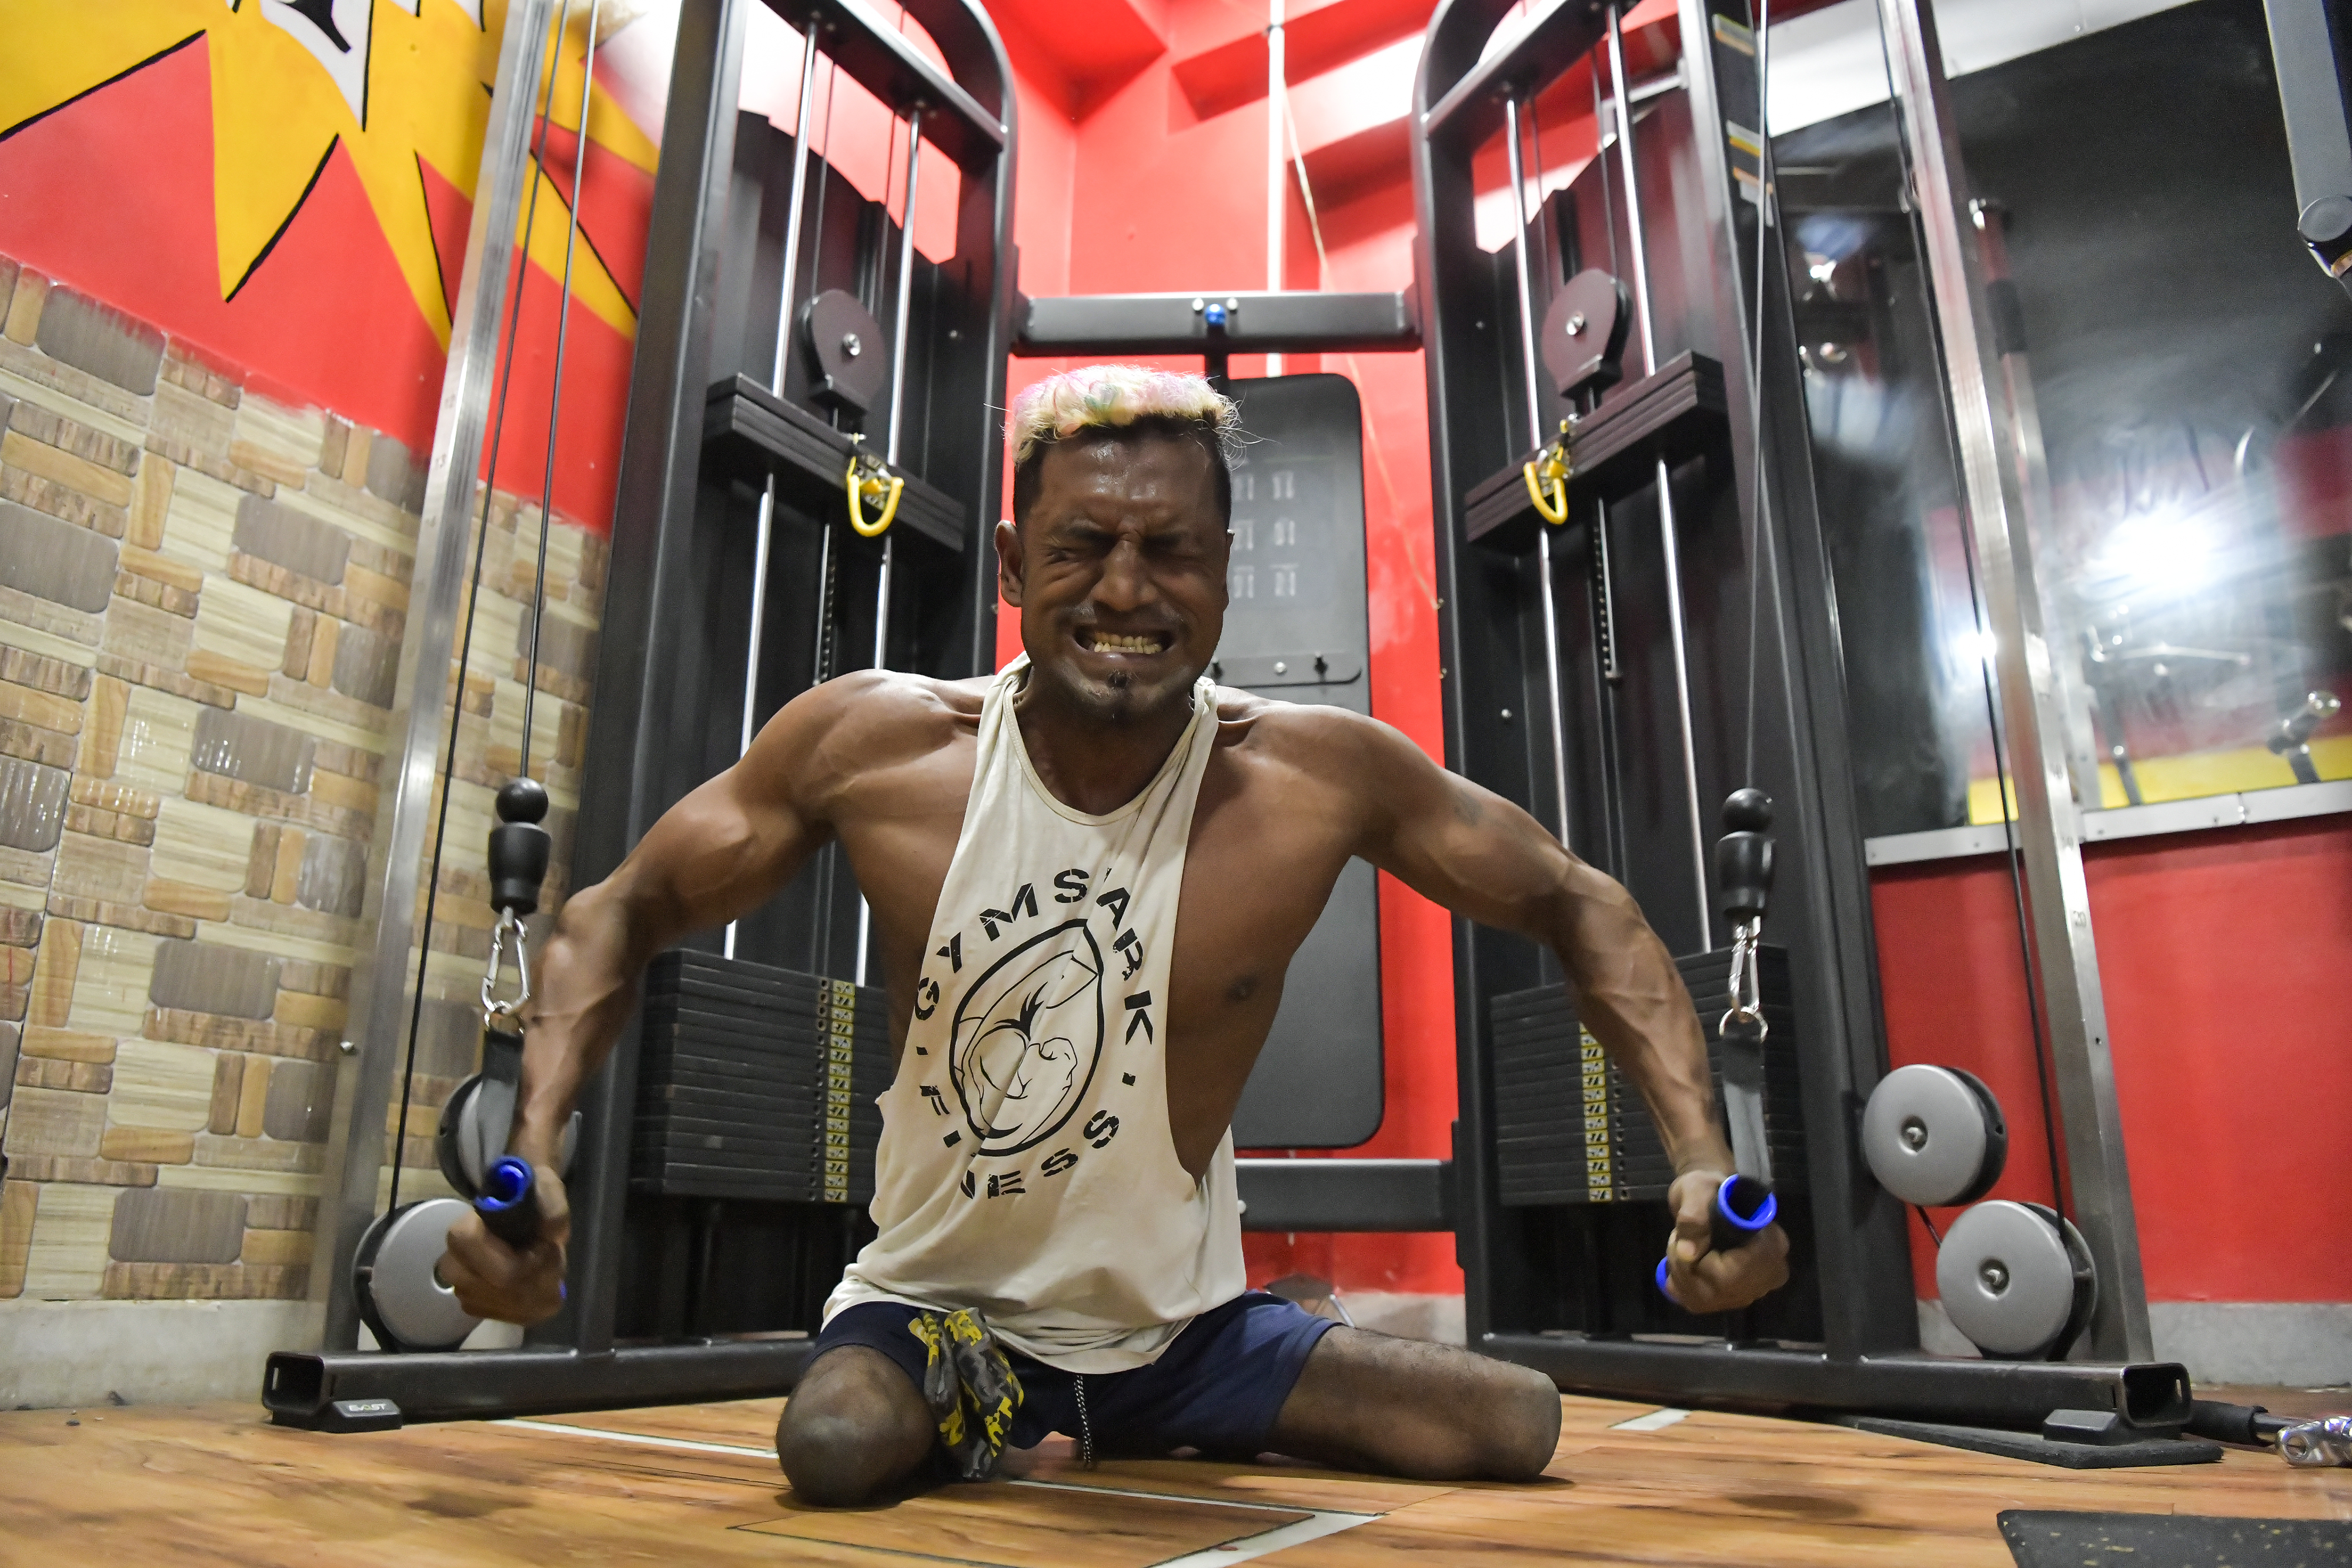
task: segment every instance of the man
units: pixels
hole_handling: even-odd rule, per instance
[[[1013,518],[995,530],[1003,598],[1019,612],[1026,656],[995,677],[953,682],[867,671],[817,686],[786,705],[740,763],[671,810],[609,880],[573,897],[544,947],[513,1146],[537,1168],[548,1221],[542,1241],[518,1254],[467,1219],[452,1229],[445,1273],[470,1312],[528,1323],[557,1310],[569,1220],[550,1159],[577,1093],[632,1012],[643,966],[682,937],[758,908],[829,839],[842,843],[870,905],[899,1055],[877,1159],[876,1239],[849,1268],[777,1434],[782,1466],[803,1498],[843,1504],[920,1477],[945,1446],[984,1474],[999,1441],[1024,1448],[1056,1429],[1097,1450],[1262,1452],[1426,1478],[1532,1478],[1552,1458],[1560,1411],[1546,1377],[1462,1350],[1339,1328],[1244,1286],[1228,1123],[1279,1004],[1286,968],[1350,857],[1362,857],[1455,913],[1550,944],[1575,983],[1582,1019],[1641,1088],[1677,1171],[1668,1260],[1675,1295],[1696,1312],[1739,1307],[1786,1281],[1786,1242],[1777,1230],[1730,1254],[1709,1251],[1708,1201],[1731,1162],[1716,1118],[1701,1029],[1675,968],[1629,896],[1505,800],[1437,767],[1393,728],[1344,711],[1270,702],[1204,682],[1226,608],[1232,404],[1199,377],[1098,366],[1049,379],[1015,405]]]

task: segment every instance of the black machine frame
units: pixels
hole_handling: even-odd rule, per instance
[[[947,63],[945,73],[863,0],[686,0],[679,17],[623,447],[612,559],[570,885],[601,881],[668,807],[734,759],[749,702],[756,723],[830,669],[811,622],[840,617],[842,647],[874,639],[885,663],[952,679],[991,667],[996,602],[990,538],[1002,485],[1001,408],[1014,325],[1014,78],[1000,37],[977,0],[906,0]],[[335,1401],[391,1398],[412,1421],[766,1395],[792,1385],[807,1356],[806,1338],[626,1331],[623,1255],[633,1244],[631,1169],[639,1022],[632,1021],[584,1096],[570,1188],[574,1220],[567,1305],[516,1350],[407,1354],[357,1351],[348,1269],[332,1280],[327,1350],[272,1355],[263,1401],[283,1423],[332,1427]],[[800,259],[786,269],[757,157],[738,158],[746,118],[737,110],[748,21],[762,2],[959,168],[954,256],[940,265],[908,254],[904,226],[840,183],[831,222],[798,225]],[[845,504],[844,474],[860,447],[854,432],[810,410],[799,354],[782,390],[734,361],[795,326],[799,308],[830,281],[896,308],[882,256],[898,265],[910,318],[893,467],[905,481],[892,553],[832,524]],[[856,894],[845,868],[828,854],[745,926],[761,959],[854,978]],[[763,488],[773,497],[775,566],[757,610],[751,601],[754,504]],[[860,1217],[838,1206],[808,1205],[798,1227],[818,1252],[848,1247]],[[840,538],[835,574],[865,592],[805,604],[814,559]],[[755,131],[796,161],[812,151],[761,122]],[[748,684],[755,619],[771,632]],[[778,277],[799,276],[790,313],[777,296]]]
[[[2187,1406],[2188,1378],[2179,1366],[1974,1361],[1922,1353],[1902,1206],[1872,1180],[1857,1146],[1861,1103],[1887,1067],[1864,847],[1848,745],[1837,609],[1811,462],[1784,246],[1758,241],[1754,130],[1759,86],[1747,0],[1678,0],[1683,60],[1667,93],[1616,120],[1634,201],[1620,187],[1598,221],[1563,193],[1528,216],[1525,252],[1552,263],[1516,287],[1512,246],[1489,256],[1475,242],[1472,157],[1554,80],[1613,42],[1612,0],[1559,5],[1482,60],[1508,0],[1442,0],[1427,32],[1409,129],[1416,193],[1418,303],[1428,375],[1447,766],[1517,801],[1634,893],[1677,951],[1714,946],[1710,886],[1688,880],[1712,819],[1655,809],[1658,795],[1716,802],[1740,786],[1761,786],[1780,804],[1772,939],[1789,949],[1807,1145],[1804,1187],[1783,1210],[1797,1245],[1796,1308],[1702,1323],[1636,1287],[1564,1300],[1563,1255],[1603,1268],[1622,1244],[1599,1209],[1506,1207],[1498,1192],[1491,1002],[1559,977],[1556,960],[1524,940],[1455,921],[1454,955],[1460,1113],[1454,1160],[1434,1174],[1456,1233],[1472,1346],[1545,1371],[1565,1391],[1761,1408],[1837,1410],[2030,1428],[2058,1406],[2114,1408],[2138,1421]],[[1529,345],[1582,240],[1641,246],[1637,204],[1651,229],[1650,267],[1680,267],[1657,291],[1654,361],[1579,409],[1520,371],[1515,338]],[[1549,538],[1517,484],[1528,436],[1579,413],[1568,522]],[[1643,653],[1688,662],[1679,759],[1617,667]],[[1628,640],[1628,599],[1646,583],[1675,635]],[[1678,571],[1625,560],[1642,528],[1659,524]],[[1545,745],[1535,716],[1557,714],[1568,744]],[[1752,679],[1752,718],[1741,723],[1739,685]]]

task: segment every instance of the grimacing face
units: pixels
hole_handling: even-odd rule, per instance
[[[1021,612],[1023,643],[1034,666],[1032,680],[1107,725],[1147,718],[1185,703],[1217,647],[1226,604],[1230,536],[1216,506],[1213,460],[1199,440],[1168,434],[1102,435],[1088,432],[1055,444],[1042,457],[1037,495],[1024,523],[1001,522],[996,532],[1002,596]]]

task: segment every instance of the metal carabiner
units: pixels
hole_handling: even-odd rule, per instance
[[[2352,1417],[2334,1416],[2299,1422],[2283,1428],[2276,1437],[2277,1448],[2289,1464],[2300,1467],[2352,1467]]]
[[[849,517],[854,529],[860,537],[877,538],[886,531],[893,521],[901,498],[905,479],[892,473],[881,460],[862,450],[853,453],[845,476]],[[866,503],[877,498],[884,502],[878,517],[869,525],[865,515]]]
[[[502,908],[493,931],[492,944],[479,994],[485,1028],[494,1028],[506,1023],[509,1033],[520,1029],[520,1009],[531,999],[532,992],[524,929],[521,921],[511,908]],[[509,1000],[494,996],[509,935],[513,936],[512,957],[520,986],[519,993]]]
[[[1563,419],[1559,437],[1524,465],[1523,476],[1531,502],[1539,516],[1555,527],[1565,523],[1568,514],[1567,480],[1573,475],[1573,419]]]
[[[1729,1007],[1718,1022],[1718,1034],[1729,1034],[1735,1024],[1753,1027],[1755,1040],[1760,1043],[1769,1033],[1760,1007],[1760,967],[1758,959],[1762,921],[1759,918],[1742,922],[1736,927],[1727,998]]]

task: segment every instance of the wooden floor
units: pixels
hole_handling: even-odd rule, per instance
[[[1050,1564],[1100,1568],[1255,1561],[1292,1568],[1480,1563],[2009,1564],[1994,1519],[2006,1507],[2352,1519],[2352,1470],[2294,1471],[2273,1455],[2231,1451],[2217,1466],[2081,1473],[1807,1424],[1703,1412],[1650,1430],[1616,1428],[1649,1407],[1569,1397],[1558,1455],[1545,1479],[1527,1486],[1412,1484],[1289,1467],[1250,1468],[1182,1460],[1113,1463],[1083,1472],[1059,1440],[1037,1450],[1019,1481],[949,1489],[885,1507],[834,1511],[801,1507],[782,1482],[770,1448],[781,1400],[523,1421],[421,1426],[394,1433],[336,1437],[271,1428],[253,1407],[231,1405],[0,1414],[0,1564],[235,1564],[241,1568],[499,1568],[583,1563]]]

